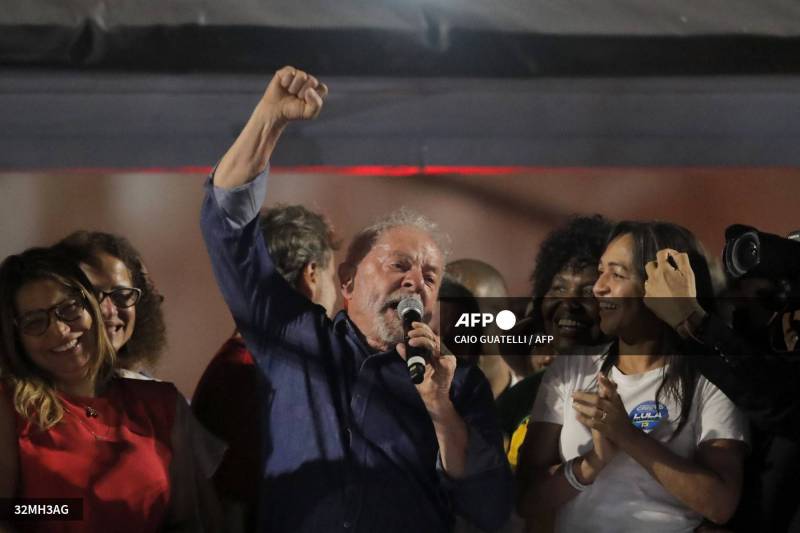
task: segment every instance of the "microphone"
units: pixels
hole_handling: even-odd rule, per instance
[[[406,360],[411,380],[414,384],[420,384],[424,378],[425,366],[430,356],[428,352],[425,348],[411,346],[407,344],[409,331],[413,329],[412,322],[421,322],[424,309],[421,299],[418,295],[410,295],[401,299],[396,310],[402,322],[403,328],[404,338],[406,342]]]

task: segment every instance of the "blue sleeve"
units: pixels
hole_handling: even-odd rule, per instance
[[[269,171],[269,166],[251,181],[239,186],[228,189],[212,186],[216,202],[226,214],[229,224],[235,229],[240,229],[256,218],[264,201],[266,194],[267,180]]]
[[[218,286],[248,347],[256,358],[263,358],[278,346],[285,352],[306,356],[320,354],[320,332],[324,312],[292,287],[278,272],[270,256],[258,222],[258,212],[266,190],[266,172],[244,186],[225,190],[214,187],[210,177],[206,184],[206,191],[201,210],[201,229]]]
[[[466,423],[469,436],[465,477],[457,480],[450,478],[440,469],[440,477],[445,486],[450,492],[456,512],[481,529],[491,531],[501,528],[509,518],[512,510],[513,500],[512,476],[503,445],[502,434],[497,421],[491,389],[485,377],[475,368],[470,368],[466,373],[466,377],[454,396],[454,405]]]

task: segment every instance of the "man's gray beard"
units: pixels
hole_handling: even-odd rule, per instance
[[[378,314],[376,322],[376,333],[379,340],[384,343],[392,347],[404,340],[404,335],[402,325],[398,319],[390,322],[384,314]]]

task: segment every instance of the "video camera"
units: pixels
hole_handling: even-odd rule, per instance
[[[735,278],[749,275],[763,277],[774,280],[787,279],[794,279],[800,276],[800,242],[796,239],[800,238],[800,232],[796,231],[789,235],[797,237],[784,238],[777,235],[761,232],[753,227],[738,224],[727,227],[725,235],[726,239],[724,254],[725,266],[728,273]]]
[[[764,278],[773,282],[776,290],[771,296],[770,306],[776,311],[782,312],[800,309],[800,231],[793,232],[786,238],[760,231],[753,227],[737,224],[728,227],[725,232],[726,242],[723,253],[725,268],[728,274],[734,279],[747,278]]]

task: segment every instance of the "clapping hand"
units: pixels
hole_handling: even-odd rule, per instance
[[[637,430],[631,423],[623,403],[617,391],[617,385],[605,376],[599,373],[598,378],[598,394],[581,391],[573,392],[573,407],[577,413],[577,418],[580,422],[593,431],[593,438],[595,445],[598,456],[602,457],[612,455],[621,441],[631,436]]]

